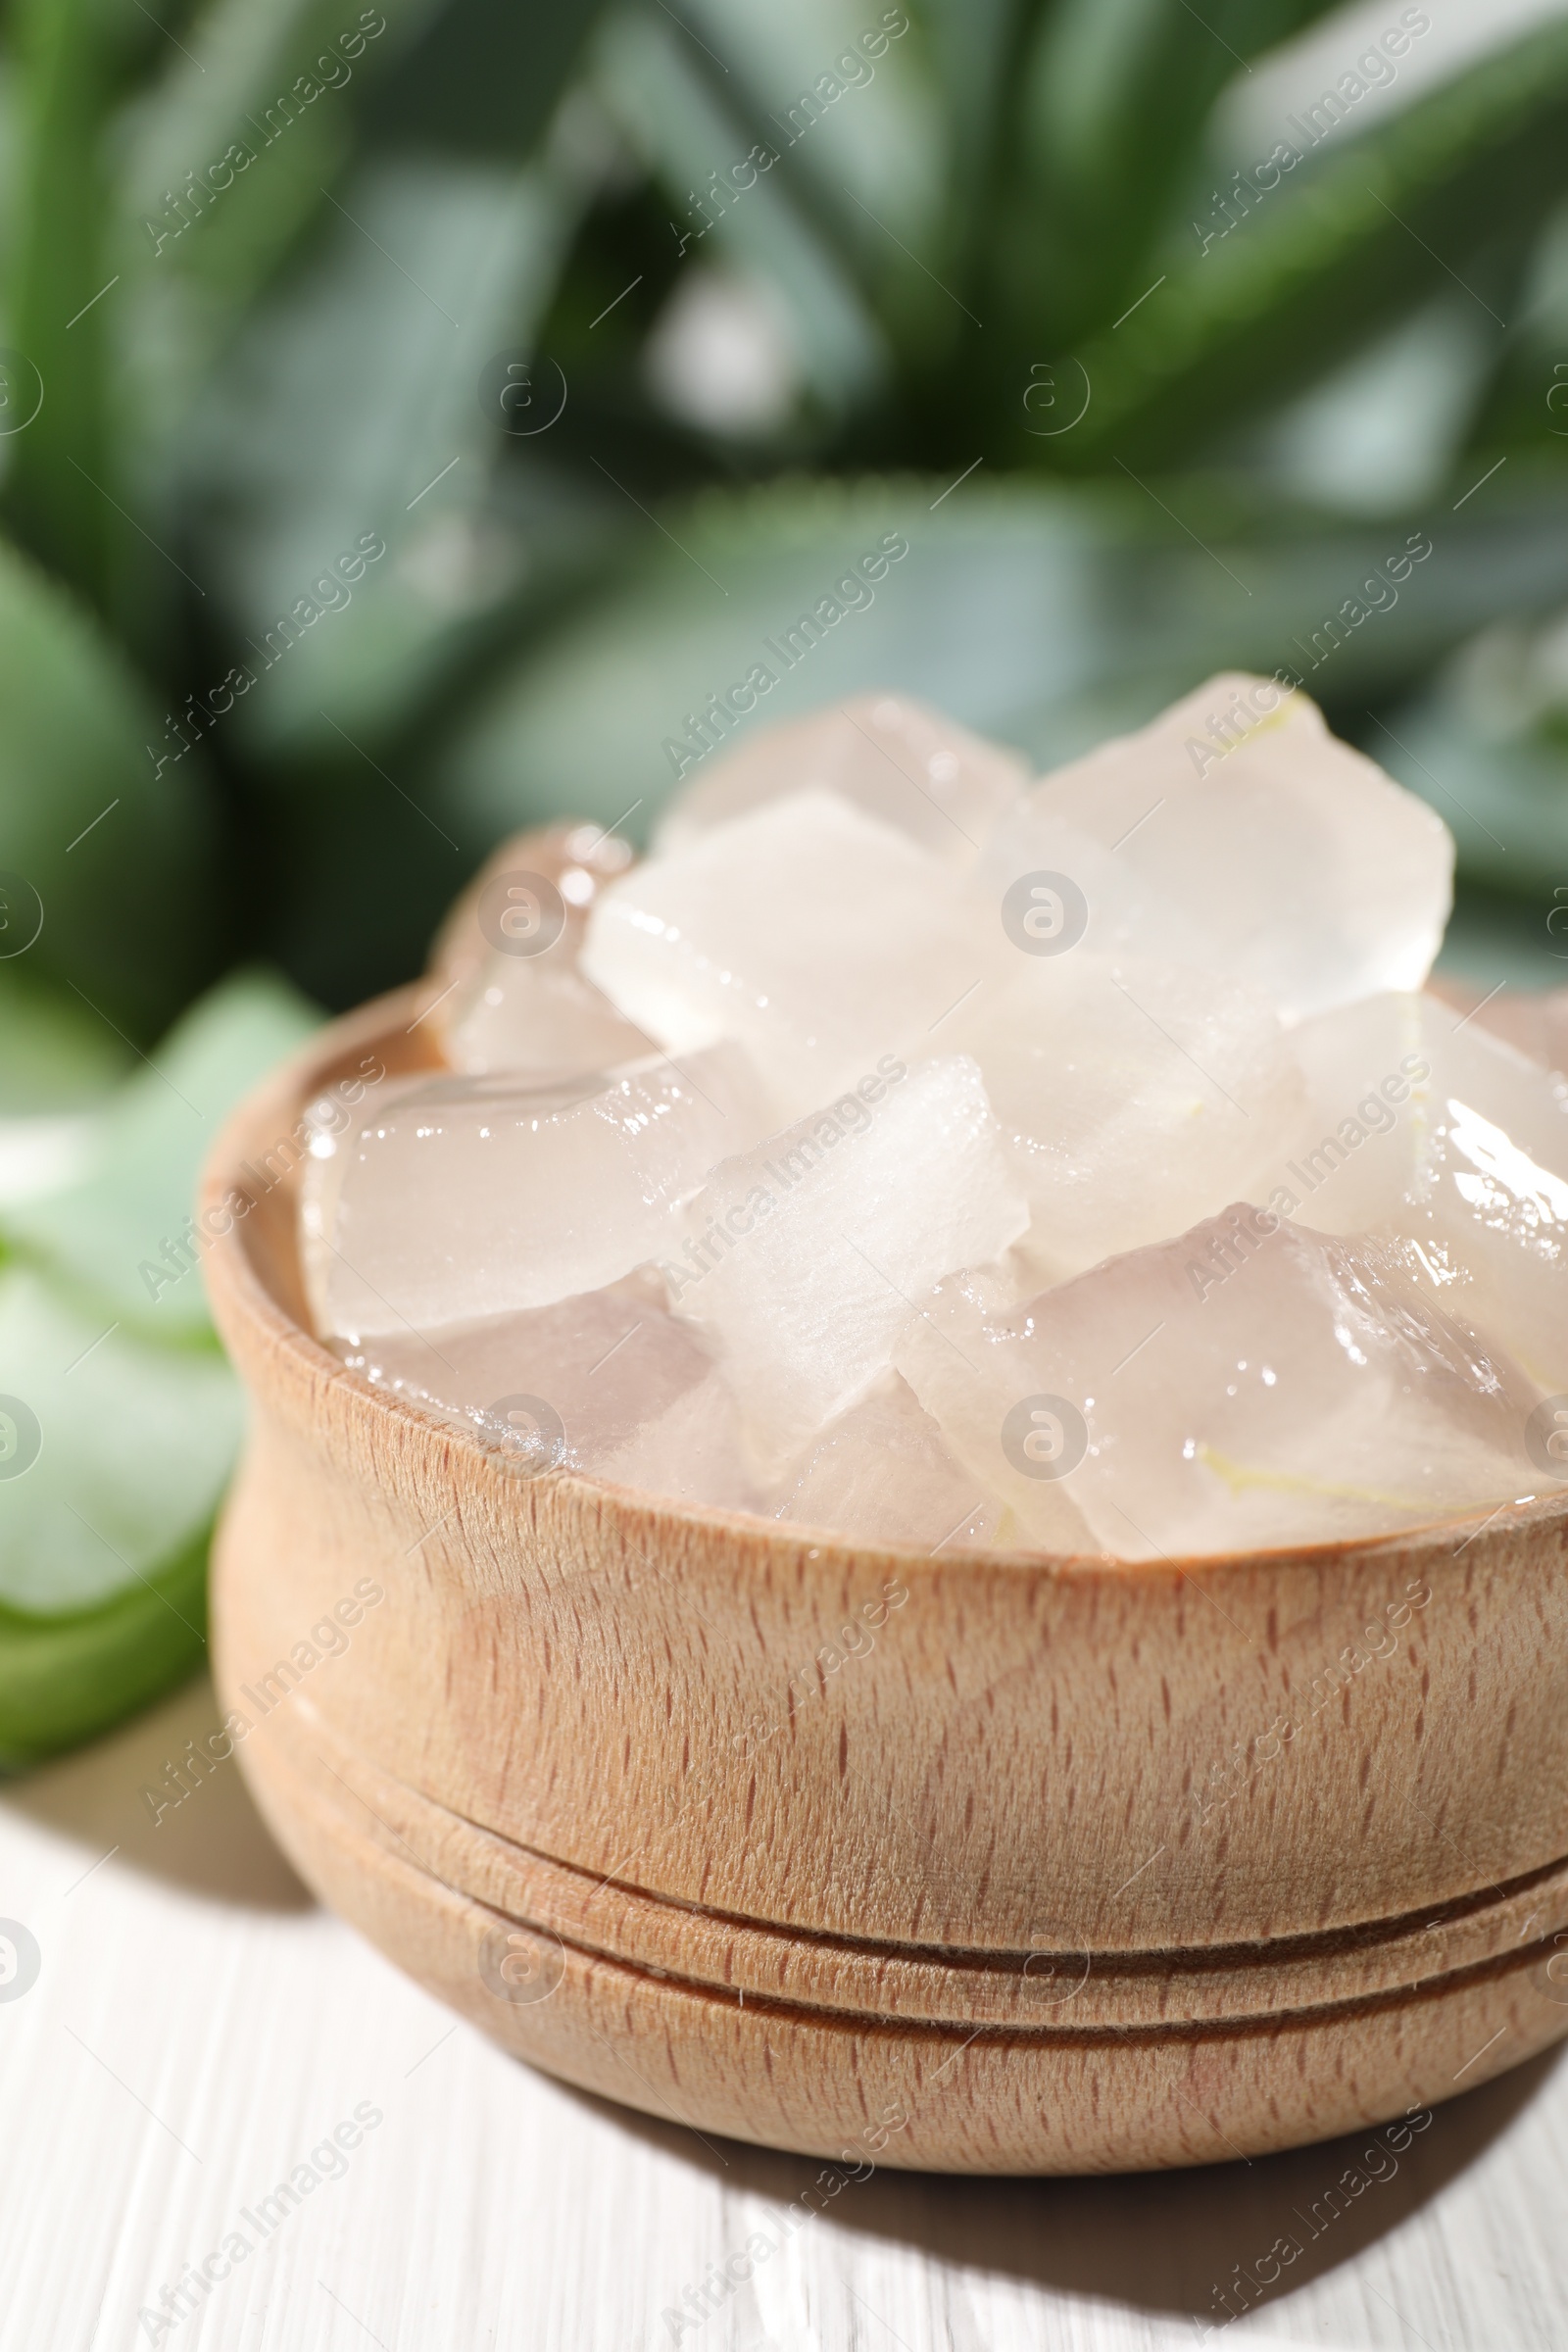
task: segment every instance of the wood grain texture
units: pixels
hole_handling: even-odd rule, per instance
[[[875,1551],[809,1531],[665,1503],[567,1473],[521,1479],[476,1442],[352,1376],[303,1330],[291,1178],[273,1148],[324,1083],[373,1054],[392,1071],[429,1063],[426,988],[353,1015],[243,1108],[214,1152],[206,1198],[253,1194],[256,1205],[208,1260],[216,1314],[256,1406],[251,1445],[218,1548],[215,1647],[223,1701],[255,1723],[237,1750],[266,1813],[308,1880],[424,1982],[534,2062],[656,2111],[676,2096],[699,2126],[836,2156],[889,2103],[906,2117],[880,2162],[1007,2172],[1179,2164],[1291,2144],[1445,2096],[1568,2032],[1547,1966],[1568,1913],[1568,1503],[1558,1499],[1396,1540],[1148,1567],[1012,1553]],[[546,2000],[499,1999],[480,1973],[485,1940],[514,1921],[560,1946],[562,1976]],[[382,1591],[342,1654],[276,1673],[363,1579]]]

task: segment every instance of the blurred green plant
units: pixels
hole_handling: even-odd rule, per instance
[[[713,700],[806,612],[815,637],[750,724],[876,681],[919,692],[1050,764],[1228,663],[1294,668],[1331,714],[1453,823],[1476,905],[1548,973],[1568,872],[1568,25],[1556,22],[1445,75],[1421,71],[1426,14],[1395,5],[1370,48],[1310,0],[626,0],[547,10],[490,0],[17,0],[0,40],[0,1758],[24,1762],[138,1705],[199,1651],[206,1536],[240,1419],[195,1283],[144,1298],[138,1262],[181,1222],[199,1149],[223,1107],[315,1018],[415,969],[443,906],[507,827],[569,808],[639,832],[679,769],[739,721]],[[1264,53],[1315,26],[1323,95],[1268,120]],[[834,584],[887,531],[910,550],[870,602]],[[1394,596],[1369,584],[1417,530],[1433,554]],[[7,1476],[27,1439],[6,1396],[38,1420],[37,1462]]]

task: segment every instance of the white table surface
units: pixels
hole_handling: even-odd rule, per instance
[[[24,1922],[42,1950],[37,1982],[0,2007],[0,2342],[3,2352],[75,2352],[157,2343],[211,2352],[639,2352],[678,2341],[665,2311],[815,2177],[816,2165],[699,2136],[557,2085],[491,2047],[310,1900],[270,1842],[231,1766],[155,1828],[138,1791],[219,1715],[205,1680],[100,1744],[0,1790],[0,1916]],[[850,2185],[680,2344],[706,2352],[1080,2352],[1197,2345],[1213,2285],[1255,2259],[1337,2179],[1363,2142],[1355,2138],[1247,2166],[1092,2181],[971,2180],[883,2173]],[[1549,2056],[1442,2107],[1389,2179],[1365,2190],[1285,2276],[1296,2283],[1207,2342],[1514,2351],[1568,2345],[1568,2069]],[[363,2104],[384,2120],[265,2240],[239,2218]],[[138,2315],[237,2228],[258,2243],[197,2308],[155,2338]]]

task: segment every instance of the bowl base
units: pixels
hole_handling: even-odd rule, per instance
[[[416,1980],[513,2053],[579,2086],[690,2128],[852,2165],[1000,2174],[1092,2174],[1224,2162],[1322,2139],[1427,2108],[1529,2058],[1568,2032],[1568,1974],[1552,1936],[1568,1924],[1568,1862],[1434,1917],[1270,1945],[1161,1953],[985,1955],[852,1942],[714,1914],[575,1869],[476,1826],[375,1765],[300,1699],[262,1724],[238,1752],[268,1823],[311,1887]]]

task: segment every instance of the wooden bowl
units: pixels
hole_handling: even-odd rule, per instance
[[[370,1057],[394,1074],[433,1063],[425,985],[344,1019],[245,1103],[218,1144],[203,1188],[212,1230],[245,1209],[207,1258],[217,1321],[253,1397],[252,1436],[216,1550],[214,1657],[232,1738],[261,1809],[306,1881],[410,1973],[516,2054],[585,2087],[700,2129],[854,2163],[1005,2173],[1092,2172],[1213,2162],[1340,2133],[1466,2090],[1568,2032],[1568,1495],[1395,1539],[1155,1565],[858,1544],[742,1515],[679,1505],[566,1472],[519,1478],[498,1453],[354,1376],[309,1335],[294,1239],[301,1107]]]

